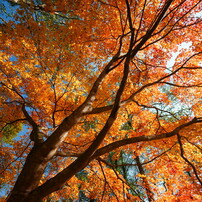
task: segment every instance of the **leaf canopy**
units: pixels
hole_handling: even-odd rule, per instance
[[[83,199],[94,199],[100,201],[166,201],[199,201],[201,181],[201,132],[202,114],[201,105],[202,85],[201,81],[202,69],[201,29],[202,23],[200,0],[154,0],[150,1],[144,0],[133,1],[123,0],[87,0],[83,1],[61,0],[26,1],[22,0],[12,0],[1,3],[0,30],[1,43],[0,96],[1,157],[0,162],[2,188],[6,194],[10,191],[7,201],[34,201],[42,199],[46,201],[55,201]],[[12,12],[7,11],[10,5]],[[2,195],[2,201],[6,196]]]

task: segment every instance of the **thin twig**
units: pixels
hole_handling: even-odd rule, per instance
[[[177,133],[177,137],[180,148],[180,149],[181,156],[185,161],[186,162],[191,166],[196,177],[200,184],[202,185],[202,182],[198,175],[196,168],[193,164],[194,163],[192,163],[185,157],[184,152],[183,145],[181,139],[181,135],[180,137],[179,133]]]
[[[9,166],[20,158],[24,153],[31,143],[31,140],[24,149],[19,156],[9,163],[0,173],[0,175],[6,171]]]

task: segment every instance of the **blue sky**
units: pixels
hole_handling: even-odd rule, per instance
[[[13,20],[13,18],[12,17],[18,7],[19,6],[11,6],[10,2],[9,4],[8,1],[4,0],[0,0],[0,10],[1,8],[0,17],[0,23],[3,24],[3,20],[6,21]]]

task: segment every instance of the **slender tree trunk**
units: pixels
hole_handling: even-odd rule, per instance
[[[147,181],[146,177],[143,177],[142,179],[144,184],[147,196],[149,201],[154,201],[154,197],[153,199],[154,196],[153,192],[151,190],[148,180]],[[140,160],[139,156],[137,156],[135,160],[136,160],[138,169],[139,169],[140,174],[145,175],[145,172]]]

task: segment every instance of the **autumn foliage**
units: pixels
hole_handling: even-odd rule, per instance
[[[0,160],[0,181],[2,190],[1,199],[11,202],[52,201],[72,201],[76,199],[102,201],[201,201],[201,170],[202,98],[202,84],[201,80],[202,70],[202,58],[201,29],[202,25],[201,0],[103,0],[50,0],[36,1],[12,0],[1,3],[0,30],[1,43],[0,90],[0,135],[1,139]]]

